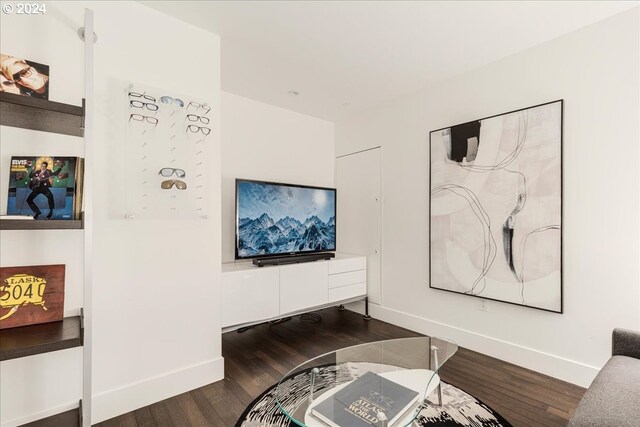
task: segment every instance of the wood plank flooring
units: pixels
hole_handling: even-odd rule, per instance
[[[366,342],[415,336],[420,334],[377,320],[364,321],[361,315],[350,311],[338,311],[335,307],[319,311],[323,320],[318,323],[302,321],[298,315],[290,321],[274,325],[261,325],[242,333],[231,332],[223,334],[222,351],[225,362],[225,379],[98,424],[102,427],[124,427],[201,426],[232,427],[246,407],[267,388],[274,384],[289,370],[311,358],[336,349]],[[443,380],[464,390],[489,405],[515,426],[533,426],[540,427],[565,426],[585,390],[581,388],[473,351],[461,348],[455,356],[446,363],[441,372]]]
[[[71,427],[80,427],[80,420],[79,409],[73,409],[62,413],[56,414],[52,416],[23,425],[20,427],[56,427],[60,426]]]

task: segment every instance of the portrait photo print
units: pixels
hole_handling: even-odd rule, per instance
[[[49,77],[50,67],[41,63],[2,53],[0,55],[0,91],[20,95],[33,97],[48,100],[49,94]]]

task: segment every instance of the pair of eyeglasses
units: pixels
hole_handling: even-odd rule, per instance
[[[28,67],[16,73],[12,76],[13,81],[17,81],[23,78],[30,77],[33,73],[33,67]]]
[[[131,100],[130,103],[130,107],[139,108],[145,108],[148,110],[153,111],[157,111],[159,107],[155,104],[142,102],[142,101]]]
[[[129,97],[134,98],[142,98],[150,101],[154,103],[156,102],[156,99],[153,97],[145,94],[141,94],[136,92],[129,92]]]
[[[159,175],[160,175],[164,177],[169,177],[173,175],[175,173],[177,177],[182,178],[186,177],[186,173],[185,171],[181,169],[169,168],[163,168],[159,171]]]
[[[184,181],[178,180],[166,180],[161,183],[161,188],[164,189],[170,189],[175,185],[176,188],[180,190],[186,190],[187,186],[187,185]]]
[[[187,109],[191,108],[196,110],[201,109],[205,110],[204,111],[203,114],[207,114],[211,109],[206,103],[202,104],[194,102],[190,102],[187,107]]]
[[[187,128],[187,132],[196,133],[200,132],[204,134],[204,135],[208,135],[211,131],[211,129],[206,127],[202,127],[195,125],[188,125]]]
[[[131,114],[129,120],[130,121],[132,120],[140,122],[146,122],[150,123],[154,125],[157,125],[159,121],[157,118],[153,117],[146,116],[138,114]]]
[[[186,116],[189,121],[195,122],[199,121],[205,124],[209,124],[210,120],[210,119],[204,116],[198,116],[193,114],[189,114]]]
[[[181,99],[175,98],[173,98],[169,96],[162,96],[160,99],[161,102],[167,104],[174,104],[181,108],[184,107],[184,103]]]

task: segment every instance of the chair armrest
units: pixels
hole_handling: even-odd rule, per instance
[[[630,357],[640,359],[640,332],[634,331],[632,330],[616,328],[613,332],[612,337],[612,356],[621,355]]]

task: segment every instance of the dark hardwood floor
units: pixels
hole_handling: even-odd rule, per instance
[[[233,427],[239,416],[254,399],[291,369],[310,358],[342,347],[379,340],[417,336],[414,332],[378,320],[364,321],[358,313],[330,308],[317,312],[323,315],[320,323],[303,322],[298,315],[290,321],[274,325],[260,325],[243,333],[230,332],[223,335],[222,351],[225,362],[225,379],[98,424],[102,427],[170,426],[210,426]],[[574,385],[462,348],[446,363],[441,372],[442,379],[475,396],[493,408],[515,426],[565,426],[585,390]]]

